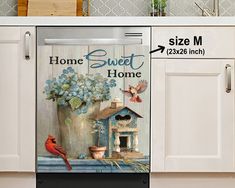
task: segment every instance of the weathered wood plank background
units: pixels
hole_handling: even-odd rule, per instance
[[[45,85],[45,81],[61,74],[63,69],[69,65],[49,65],[49,56],[58,56],[62,58],[83,58],[83,56],[96,49],[103,49],[107,51],[107,57],[112,58],[119,58],[122,56],[128,56],[132,53],[145,55],[144,62],[145,62],[139,71],[143,74],[141,78],[120,78],[116,79],[117,83],[117,87],[111,89],[111,95],[113,100],[116,97],[120,98],[124,104],[143,116],[145,118],[138,119],[139,135],[139,149],[144,155],[149,156],[150,127],[150,62],[148,52],[148,47],[143,48],[142,46],[38,46],[37,71],[37,150],[39,156],[49,156],[48,152],[44,149],[44,143],[48,135],[51,134],[57,138],[58,143],[60,143],[59,129],[56,104],[51,101],[46,100],[46,96],[43,92]],[[140,96],[144,103],[131,103],[128,97],[124,96],[120,91],[120,88],[127,89],[131,85],[136,86],[140,80],[147,80],[149,84],[147,90],[142,94]],[[91,62],[87,62],[84,57],[84,63],[81,65],[71,65],[77,72],[82,74],[91,73],[95,73],[97,71],[106,77],[108,68],[113,69],[114,67],[107,67],[96,69],[90,68]],[[114,68],[119,72],[134,71],[129,67],[123,67],[119,66]],[[110,105],[111,100],[102,103],[101,108],[102,109]],[[138,61],[143,61],[143,59],[138,59]]]

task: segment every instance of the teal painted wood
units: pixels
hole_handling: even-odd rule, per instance
[[[128,165],[123,162],[118,162],[121,168],[120,170],[117,166],[113,166],[108,164],[101,160],[78,159],[77,159],[75,160],[69,160],[70,164],[71,164],[73,169],[69,172],[72,173],[136,173],[135,169],[134,171],[134,166]],[[40,173],[59,173],[68,172],[65,165],[63,160],[61,158],[43,157],[38,157],[38,162],[37,167],[38,165],[37,172]],[[141,159],[136,160],[144,164],[149,164],[149,158],[145,157],[147,158]],[[147,172],[142,172],[145,173],[149,173],[149,171],[145,171]]]

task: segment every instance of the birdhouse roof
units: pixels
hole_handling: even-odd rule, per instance
[[[134,113],[137,117],[142,118],[143,118],[143,117],[131,109],[125,106],[121,106],[123,107],[114,108],[108,107],[99,112],[99,113],[96,118],[96,120],[104,120],[117,113],[124,109],[127,109]]]

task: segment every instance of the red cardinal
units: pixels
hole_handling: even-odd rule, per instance
[[[147,88],[148,83],[147,82],[146,80],[141,80],[143,81],[139,81],[138,85],[136,87],[132,86],[131,87],[130,85],[128,90],[124,90],[120,89],[126,96],[131,97],[130,100],[132,102],[136,102],[141,103],[142,101],[142,100],[139,96],[138,94],[143,93]]]
[[[73,169],[72,168],[70,164],[67,159],[66,154],[66,153],[60,145],[59,147],[56,143],[56,139],[53,136],[49,135],[48,136],[48,137],[45,143],[45,148],[46,146],[47,151],[57,156],[61,156],[59,157],[63,158],[64,161],[67,167],[67,168],[69,171]]]

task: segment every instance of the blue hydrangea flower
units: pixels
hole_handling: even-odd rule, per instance
[[[73,68],[72,67],[68,67],[67,70],[68,72],[73,73],[75,72]]]
[[[68,74],[70,72],[66,69],[64,69],[63,72],[63,74]]]
[[[78,115],[83,113],[87,113],[88,109],[94,103],[98,101],[103,101],[111,99],[110,90],[111,88],[116,86],[116,81],[113,79],[109,80],[105,78],[99,73],[94,75],[90,74],[83,75],[76,72],[72,67],[68,67],[62,71],[62,74],[57,77],[50,80],[45,81],[44,93],[47,95],[47,99],[50,100],[57,101],[57,104],[61,106],[67,106],[71,107],[70,104],[70,100],[75,97],[79,98],[82,102],[82,105],[77,108],[79,109],[73,109]]]

